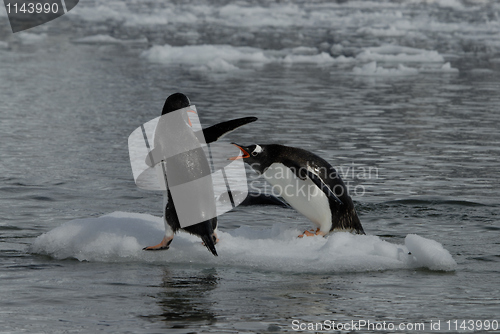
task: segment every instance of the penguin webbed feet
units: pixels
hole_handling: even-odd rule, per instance
[[[313,229],[304,231],[304,233],[299,235],[298,238],[303,238],[305,236],[317,236],[315,235],[325,236],[326,234],[324,232],[320,231],[320,228],[317,228],[315,232]]]
[[[154,246],[149,246],[145,247],[141,250],[149,251],[153,251],[168,250],[169,248],[169,246],[160,247]]]
[[[173,238],[174,237],[168,238],[165,236],[160,243],[154,246],[152,246],[144,247],[143,250],[149,251],[168,250],[171,242],[172,242]]]

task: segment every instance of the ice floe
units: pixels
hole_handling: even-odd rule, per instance
[[[296,238],[300,231],[277,221],[270,227],[261,229],[245,226],[229,231],[219,231],[220,241],[217,245],[219,256],[215,257],[206,250],[197,237],[181,232],[176,235],[169,250],[156,252],[142,251],[143,246],[156,244],[163,237],[164,229],[161,218],[145,214],[116,212],[96,218],[79,219],[67,222],[56,228],[36,238],[30,248],[31,253],[48,255],[57,259],[77,259],[81,261],[104,262],[121,262],[134,261],[158,263],[197,264],[202,266],[245,267],[264,270],[296,272],[352,272],[423,268],[441,271],[453,271],[458,266],[448,251],[438,242],[413,234],[408,235],[405,239],[405,244],[395,244],[370,235],[355,235],[348,233],[335,233],[326,238],[320,237]]]

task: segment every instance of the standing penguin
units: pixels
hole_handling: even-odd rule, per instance
[[[154,148],[148,155],[146,162],[150,167],[155,167],[161,172],[166,184],[166,190],[164,194],[164,213],[165,235],[161,242],[154,246],[145,247],[144,250],[167,250],[176,232],[181,229],[187,232],[200,237],[205,245],[213,255],[217,256],[215,245],[218,240],[216,231],[217,227],[217,218],[215,214],[215,207],[212,180],[203,176],[210,175],[210,167],[206,156],[199,143],[203,141],[207,143],[214,142],[225,134],[245,124],[255,121],[257,117],[246,117],[223,122],[194,133],[189,127],[191,123],[187,114],[190,110],[180,113],[170,114],[175,111],[189,107],[190,103],[189,99],[182,93],[171,94],[166,100],[161,115],[170,115],[169,122],[175,126],[170,126],[165,136],[157,129],[158,136],[155,135],[155,143]],[[199,187],[195,195],[188,198],[189,203],[197,206],[193,211],[197,212],[200,218],[206,216],[207,219],[188,226],[182,227],[179,218],[179,214],[174,205],[172,193],[173,182],[187,182],[194,180],[202,180],[203,186]],[[158,127],[162,127],[162,121],[167,119],[162,117],[158,123]],[[180,204],[185,207],[184,203],[176,203]],[[165,151],[170,153],[165,155]]]
[[[244,154],[230,160],[242,159],[261,175],[272,185],[280,190],[280,195],[294,208],[308,218],[317,226],[317,231],[313,233],[306,231],[298,237],[317,235],[324,236],[333,231],[348,231],[360,234],[365,234],[357,214],[352,200],[348,193],[347,188],[335,169],[327,161],[312,153],[303,149],[275,144],[243,146],[234,143]]]

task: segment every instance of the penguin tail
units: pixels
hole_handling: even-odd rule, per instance
[[[214,256],[218,256],[215,246],[214,238],[210,235],[206,234],[201,236],[200,236],[203,242],[203,245],[207,247],[207,248]]]

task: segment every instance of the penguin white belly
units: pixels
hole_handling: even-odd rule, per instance
[[[329,202],[327,196],[307,177],[304,181],[298,177],[287,167],[280,163],[272,163],[269,167],[263,174],[264,178],[273,186],[273,194],[283,197],[289,204],[299,212],[308,218],[319,227],[322,232],[329,233],[331,226],[331,212]]]

